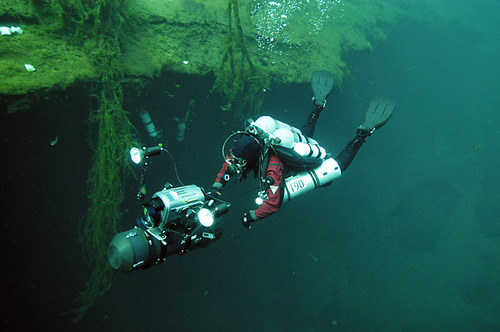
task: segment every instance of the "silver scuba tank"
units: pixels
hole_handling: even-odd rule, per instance
[[[337,162],[333,158],[329,158],[324,160],[321,165],[314,169],[304,171],[290,177],[285,180],[285,189],[283,201],[284,202],[288,201],[320,187],[330,184],[332,181],[341,176],[341,170]]]
[[[149,112],[143,109],[139,110],[139,115],[150,137],[157,140],[161,139],[161,131],[156,129],[154,124],[150,116]]]

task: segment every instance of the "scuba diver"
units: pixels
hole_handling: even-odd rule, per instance
[[[167,257],[176,254],[180,255],[199,248],[206,248],[222,236],[224,223],[222,216],[228,212],[231,204],[218,198],[222,189],[233,178],[240,181],[246,178],[251,171],[259,178],[260,186],[256,201],[259,207],[244,214],[241,220],[245,228],[250,228],[252,223],[271,215],[280,209],[282,204],[315,189],[328,186],[345,171],[368,136],[387,122],[392,114],[395,104],[388,99],[380,98],[373,100],[365,116],[365,121],[357,129],[355,136],[340,153],[334,158],[313,139],[316,124],[320,115],[326,104],[326,100],[333,87],[333,75],[325,70],[314,72],[312,80],[313,98],[313,108],[301,130],[267,116],[249,119],[245,123],[245,130],[236,132],[227,137],[222,147],[222,157],[226,159],[214,182],[212,192],[206,192],[197,185],[185,185],[178,179],[182,186],[174,187],[168,183],[160,190],[153,194],[149,203],[143,203],[144,195],[140,190],[138,197],[142,204],[139,214],[136,219],[136,227],[114,235],[108,248],[108,260],[113,269],[123,272],[130,272],[140,269],[144,270],[164,262]],[[134,147],[130,150],[132,161],[143,165],[143,171],[139,188],[143,188],[149,158],[168,151],[160,145],[147,148]],[[143,120],[152,138],[160,136],[149,116],[143,115]],[[226,146],[234,137],[234,143],[227,153]]]
[[[259,177],[260,183],[260,190],[256,202],[260,199],[259,207],[244,214],[241,220],[244,227],[250,228],[252,223],[271,215],[280,209],[282,203],[313,189],[327,186],[344,172],[350,164],[367,137],[387,122],[391,116],[396,104],[386,98],[377,98],[372,101],[365,116],[365,121],[357,128],[355,136],[334,159],[313,138],[316,124],[322,111],[326,105],[326,100],[333,87],[334,79],[333,74],[325,70],[313,72],[312,82],[313,98],[313,108],[306,121],[300,130],[267,116],[262,116],[257,119],[248,119],[245,124],[245,131],[239,131],[229,136],[224,143],[222,150],[223,157],[226,143],[236,135],[242,136],[235,140],[233,146],[225,156],[225,160],[212,186],[213,190],[209,195],[217,197],[229,180],[235,177],[240,181],[247,178],[248,174],[253,170],[255,177]]]

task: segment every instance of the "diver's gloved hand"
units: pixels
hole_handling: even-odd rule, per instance
[[[258,218],[256,215],[254,210],[251,210],[243,215],[242,220],[242,225],[247,228],[250,229],[251,227],[251,223],[257,220]]]
[[[212,186],[212,187],[215,191],[220,192],[222,190],[223,186],[224,185],[220,182],[215,182]]]

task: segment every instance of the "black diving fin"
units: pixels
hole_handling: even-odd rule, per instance
[[[365,115],[365,120],[363,124],[358,128],[358,131],[365,133],[369,135],[374,131],[379,128],[383,126],[390,118],[394,110],[395,106],[394,102],[388,98],[384,97],[380,97],[372,100],[368,110]]]
[[[320,70],[313,73],[311,84],[314,96],[314,100],[319,104],[323,105],[326,103],[326,99],[330,93],[333,87],[334,81],[334,77],[332,73],[328,71],[324,70]]]

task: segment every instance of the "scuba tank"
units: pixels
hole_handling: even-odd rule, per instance
[[[326,156],[326,150],[322,147],[317,144],[312,144],[303,142],[299,142],[294,144],[293,150],[302,156],[309,157],[324,159]]]
[[[310,170],[303,171],[295,175],[285,179],[285,186],[283,202],[288,201],[320,187],[324,187],[332,183],[332,181],[341,176],[341,170],[337,162],[332,158],[328,158],[322,162],[322,164],[315,168]]]
[[[162,139],[161,138],[161,130],[157,130],[150,116],[148,111],[142,109],[139,111],[139,115],[150,137],[156,140]]]
[[[305,142],[314,144],[318,144],[314,139],[304,136],[300,130],[294,127],[268,116],[261,116],[255,121],[250,120],[247,122],[246,131],[253,135],[257,136],[260,138],[273,140],[269,143],[291,148],[295,142]]]
[[[186,128],[187,126],[185,122],[176,117],[175,116],[174,120],[177,124],[176,136],[176,140],[179,142],[183,141],[184,139]]]
[[[268,116],[261,116],[256,121],[250,120],[247,121],[246,130],[248,133],[264,140],[266,145],[276,146],[280,146],[284,148],[291,149],[301,156],[324,159],[326,156],[326,150],[319,145],[317,141],[302,134],[301,130]]]

